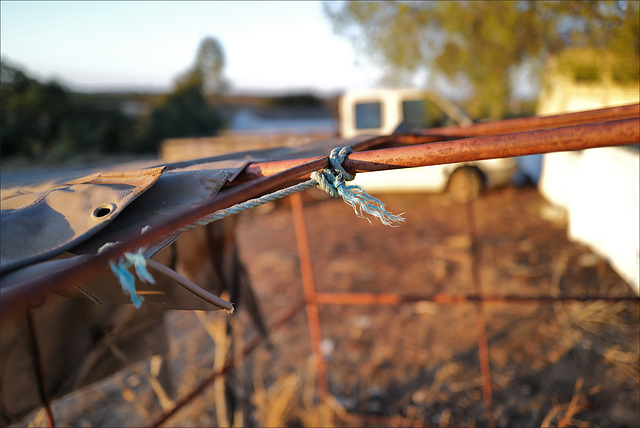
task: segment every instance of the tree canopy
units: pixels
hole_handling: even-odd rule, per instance
[[[223,50],[218,40],[212,37],[206,37],[201,42],[199,46],[195,61],[189,69],[176,80],[176,91],[180,91],[184,88],[200,86],[203,93],[207,96],[217,96],[224,92],[228,89],[229,84],[223,74],[223,70],[225,65],[225,59]]]
[[[139,125],[138,136],[135,146],[136,151],[147,151],[156,150],[158,143],[167,138],[208,136],[215,135],[222,125],[222,121],[214,106],[217,97],[226,89],[227,83],[223,76],[224,56],[222,48],[216,39],[207,36],[200,44],[194,63],[180,76],[176,79],[173,91],[160,99],[148,118]]]
[[[418,71],[427,71],[432,85],[438,79],[444,79],[451,85],[470,89],[473,95],[466,105],[474,116],[498,118],[503,116],[514,89],[514,74],[524,67],[529,67],[539,79],[545,60],[569,48],[591,48],[602,55],[603,62],[617,61],[613,66],[624,79],[638,79],[639,25],[639,3],[634,1],[545,2],[539,1],[460,1],[398,2],[326,2],[323,6],[326,15],[332,23],[334,31],[351,39],[361,50],[386,67],[387,73],[395,83],[403,84]]]
[[[200,44],[194,63],[177,79],[171,92],[159,95],[135,94],[80,94],[72,92],[55,81],[42,83],[3,58],[1,62],[0,97],[0,153],[3,157],[18,156],[26,158],[56,160],[77,154],[98,154],[112,152],[156,152],[158,143],[167,138],[204,136],[215,135],[222,125],[222,121],[216,109],[217,96],[226,88],[227,84],[223,76],[224,56],[220,45],[214,38],[205,38]],[[127,101],[133,101],[152,108],[149,114],[127,116],[123,107]]]
[[[31,158],[60,158],[77,153],[103,153],[123,150],[131,131],[131,120],[114,107],[97,105],[79,100],[67,89],[55,81],[43,83],[29,76],[23,71],[3,60],[1,64],[0,109],[2,113],[0,117],[0,152],[2,156],[19,156]]]

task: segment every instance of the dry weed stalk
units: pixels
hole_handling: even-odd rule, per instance
[[[640,384],[640,373],[638,369],[639,364],[636,353],[624,351],[620,345],[615,345],[607,349],[604,354],[605,361],[609,362],[629,376],[635,383]]]
[[[244,349],[243,328],[236,318],[231,318],[231,325],[233,337],[234,350],[233,355],[233,360],[234,366],[238,368],[243,366],[244,362]],[[245,426],[244,419],[244,413],[242,408],[236,408],[234,415],[234,427],[241,427]],[[242,398],[246,397],[246,390],[243,389]],[[245,385],[244,378],[240,383],[241,385]]]
[[[580,333],[574,330],[571,318],[567,311],[566,305],[559,301],[552,304],[563,331],[564,340],[569,347],[581,337]],[[550,281],[550,294],[556,296],[560,296],[561,292],[560,288],[561,280],[567,270],[569,262],[569,255],[568,251],[563,251],[552,264],[552,271]]]
[[[226,363],[231,343],[227,334],[227,322],[216,314],[210,319],[205,312],[199,311],[195,311],[197,318],[215,344],[213,372],[222,370]],[[214,381],[213,387],[216,412],[216,418],[218,426],[223,427],[229,427],[230,423],[227,413],[227,403],[225,395],[225,380],[224,376],[219,376]]]
[[[299,379],[297,375],[292,374],[280,379],[273,385],[269,389],[265,389],[262,374],[264,369],[257,366],[254,372],[255,391],[254,394],[254,403],[257,409],[257,418],[264,427],[279,427],[286,426],[294,417],[296,404],[294,399],[299,387],[298,383]]]
[[[597,392],[599,388],[592,388],[585,394],[582,390],[584,380],[581,376],[575,383],[573,395],[569,403],[559,404],[556,397],[553,398],[554,403],[552,408],[545,417],[540,427],[549,427],[553,421],[557,419],[558,421],[556,425],[558,428],[562,428],[570,426],[582,427],[586,427],[590,426],[587,422],[575,419],[573,418],[578,412],[584,408],[587,402],[587,394],[593,394]]]
[[[161,367],[163,362],[161,356],[156,355],[151,357],[150,366],[150,372],[147,378],[164,412],[174,408],[175,402],[169,398],[167,393],[158,378],[160,374]]]
[[[267,389],[264,385],[264,373],[265,357],[258,358],[254,370],[254,403],[257,409],[257,418],[261,425],[268,427],[285,426],[293,423],[305,427],[329,427],[333,426],[334,417],[339,418],[346,418],[346,412],[334,397],[330,396],[323,402],[315,402],[316,377],[315,366],[310,359],[305,373],[301,376],[297,373],[292,373],[278,380]]]
[[[439,427],[448,427],[451,416],[451,412],[449,409],[445,409],[441,414],[438,424]]]
[[[172,408],[176,404],[169,397],[159,378],[160,372],[162,366],[163,360],[161,356],[155,355],[151,357],[150,362],[149,373],[144,373],[142,369],[137,365],[133,365],[129,359],[116,345],[112,343],[109,348],[113,355],[117,358],[127,367],[141,378],[148,381],[163,410],[166,411]],[[128,388],[123,388],[121,395],[124,400],[133,404],[136,408],[137,412],[145,417],[149,417],[149,411],[136,399],[136,395],[134,391]]]
[[[570,306],[568,310],[569,314],[573,320],[582,327],[590,331],[595,334],[599,334],[595,330],[590,328],[587,323],[595,324],[614,325],[620,325],[620,319],[619,315],[625,308],[625,302],[618,302],[614,304],[604,301],[594,301],[596,302],[578,306]]]

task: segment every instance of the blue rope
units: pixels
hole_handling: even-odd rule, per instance
[[[344,182],[353,180],[355,176],[344,169],[342,165],[344,158],[354,152],[350,147],[334,148],[329,157],[331,167],[316,171],[311,174],[311,179],[302,183],[282,189],[262,197],[248,200],[225,209],[219,210],[195,222],[176,231],[178,233],[208,224],[212,222],[285,197],[292,194],[315,186],[326,192],[333,197],[340,197],[353,208],[357,216],[371,222],[365,214],[372,215],[385,225],[395,227],[398,223],[406,221],[401,215],[395,215],[388,212],[384,203],[365,192],[361,186],[355,185],[348,185]],[[143,254],[143,249],[139,249],[136,253],[124,253],[117,263],[110,262],[111,269],[119,279],[124,293],[130,296],[134,306],[138,309],[144,299],[135,292],[135,276],[127,270],[133,266],[139,278],[146,282],[153,284],[154,280],[146,268],[146,259]],[[101,249],[111,245],[107,243]]]

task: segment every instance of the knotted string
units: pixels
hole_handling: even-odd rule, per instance
[[[401,215],[395,215],[388,212],[384,203],[369,194],[359,185],[348,185],[344,182],[353,180],[355,176],[344,169],[342,164],[347,155],[354,152],[350,147],[339,148],[333,149],[330,155],[330,160],[331,168],[325,168],[311,174],[311,179],[316,182],[317,187],[323,190],[333,197],[340,197],[353,208],[357,216],[369,220],[363,213],[369,214],[375,217],[383,224],[389,226],[396,226],[396,224],[405,221]]]
[[[310,180],[304,182],[255,199],[251,199],[245,202],[212,213],[189,225],[177,230],[178,233],[208,224],[212,222],[243,211],[284,197],[309,188],[315,186],[326,192],[333,197],[340,197],[353,208],[357,216],[371,222],[365,214],[372,215],[385,225],[394,227],[405,220],[402,216],[389,213],[386,209],[385,204],[376,198],[366,193],[362,187],[357,185],[347,185],[346,181],[354,180],[355,176],[344,169],[342,165],[344,159],[354,151],[350,147],[334,148],[329,156],[330,166],[321,170],[313,172]],[[146,268],[146,261],[142,248],[134,253],[124,253],[119,259],[117,263],[110,261],[110,268],[119,279],[124,293],[130,296],[134,305],[137,309],[144,299],[135,292],[135,276],[127,270],[133,266],[137,275],[144,281],[152,284],[156,283]],[[109,246],[114,245],[113,243],[107,243],[98,252]]]

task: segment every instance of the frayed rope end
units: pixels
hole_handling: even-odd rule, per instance
[[[405,218],[401,216],[403,213],[397,215],[391,213],[386,210],[386,205],[381,201],[370,195],[359,185],[347,185],[343,183],[338,187],[338,191],[343,200],[353,208],[357,216],[366,219],[371,222],[364,214],[368,214],[374,216],[384,225],[392,227],[398,227],[400,223],[405,222]]]
[[[396,227],[400,223],[405,221],[401,214],[395,215],[388,212],[384,203],[367,193],[361,186],[355,185],[346,185],[345,180],[351,181],[355,176],[346,171],[341,165],[347,155],[353,152],[349,147],[334,149],[330,156],[330,161],[332,168],[325,168],[319,171],[316,171],[311,174],[311,179],[316,182],[317,187],[326,192],[333,197],[340,197],[353,208],[357,216],[366,219],[371,223],[369,219],[365,214],[371,215],[378,219],[381,223],[387,226]]]

